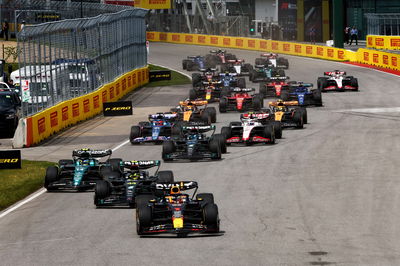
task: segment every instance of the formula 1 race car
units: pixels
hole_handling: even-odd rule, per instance
[[[250,94],[250,92],[254,92],[256,90],[253,88],[234,88],[230,90],[231,94],[227,96],[220,97],[219,107],[219,111],[222,113],[229,111],[245,111],[252,110],[259,111],[263,106],[263,97],[258,94]]]
[[[250,64],[244,62],[246,61],[242,60],[226,60],[226,63],[221,65],[221,72],[225,72],[234,73],[240,76],[245,75],[250,75],[250,73],[253,69],[253,66]]]
[[[72,152],[73,159],[63,159],[59,161],[57,166],[49,166],[46,171],[44,186],[48,191],[52,191],[61,189],[70,190],[85,190],[94,188],[97,181],[103,179],[102,175],[105,170],[114,165],[118,165],[121,159],[110,159],[112,152],[111,150],[102,150],[80,149]],[[97,158],[105,157],[108,156],[107,162],[100,162]]]
[[[193,101],[187,100],[185,101],[180,101],[178,106],[171,109],[171,112],[176,113],[177,115],[176,121],[191,122],[203,122],[207,124],[216,123],[216,109],[213,107],[207,107],[208,101]]]
[[[181,238],[191,233],[219,233],[220,227],[220,221],[218,213],[218,207],[214,202],[214,196],[210,193],[200,193],[195,197],[198,187],[197,182],[191,181],[181,181],[170,184],[166,184],[160,183],[156,184],[156,189],[163,196],[149,200],[147,204],[141,206],[136,209],[136,226],[138,235],[169,233],[175,234]],[[193,195],[189,196],[181,191],[195,189]]]
[[[184,70],[191,71],[198,71],[202,69],[206,69],[208,67],[212,67],[208,64],[206,64],[205,59],[203,56],[188,56],[187,59],[182,60],[182,66]],[[216,65],[212,66],[215,67],[215,66]]]
[[[307,113],[305,108],[294,106],[299,104],[295,101],[285,102],[281,100],[277,100],[279,101],[269,103],[270,110],[269,111],[272,119],[276,121],[281,121],[281,128],[293,127],[301,129],[307,121]]]
[[[191,88],[189,91],[189,100],[193,101],[196,100],[205,100],[209,102],[214,101],[219,99],[221,95],[221,86],[222,82],[220,81],[215,82],[211,81],[207,82],[203,82],[203,86]]]
[[[321,106],[323,105],[321,91],[318,89],[313,89],[313,84],[309,83],[296,82],[298,83],[294,83],[290,84],[290,87],[288,91],[282,91],[281,94],[281,99],[284,101],[289,101],[293,100],[298,101],[298,105],[303,106],[308,106],[312,105],[317,106]]]
[[[278,68],[288,69],[289,67],[289,63],[287,59],[279,56],[277,55],[279,54],[269,53],[260,54],[261,58],[256,58],[255,61],[255,65],[272,66]]]
[[[346,91],[344,90],[358,91],[359,87],[358,84],[358,80],[352,76],[346,76],[346,72],[337,70],[330,72],[324,72],[324,77],[319,77],[317,81],[318,87],[322,92],[333,91]]]
[[[245,78],[239,78],[235,77],[238,75],[235,73],[231,73],[225,72],[227,73],[220,73],[219,78],[220,81],[222,86],[226,88],[232,87],[236,87],[245,88],[246,86],[246,82]]]
[[[264,98],[267,97],[280,97],[283,90],[284,91],[289,91],[289,83],[286,82],[287,77],[272,77],[274,78],[270,78],[270,82],[264,83],[260,83],[259,92]]]
[[[158,171],[162,161],[156,160],[140,160],[138,161],[129,161],[121,162],[120,169],[115,169],[104,174],[104,180],[97,181],[95,188],[94,203],[97,207],[106,206],[124,206],[135,207],[148,202],[148,200],[154,198],[154,191],[153,186],[155,182],[174,183],[174,176],[172,171]],[[145,170],[153,167],[157,167],[157,169],[153,175],[150,175],[148,171]]]
[[[228,60],[237,60],[237,57],[234,55],[230,53],[227,53],[226,50],[211,50],[209,55],[208,53],[205,57],[207,64],[214,65],[224,64],[227,63]]]
[[[132,144],[136,144],[152,142],[158,144],[159,144],[166,140],[170,139],[173,129],[174,122],[177,117],[177,114],[171,113],[159,113],[155,114],[149,114],[149,122],[143,121],[145,122],[139,122],[139,125],[133,126],[131,128],[129,139]]]
[[[263,124],[254,116],[247,116],[245,117],[241,116],[241,122],[231,122],[228,127],[222,127],[221,131],[221,135],[225,137],[227,145],[234,143],[243,143],[249,145],[256,143],[275,144],[275,136],[274,127],[271,125],[267,125]]]
[[[221,154],[226,152],[226,148],[225,141],[222,135],[218,134],[215,134],[215,126],[192,126],[183,126],[181,136],[172,139],[163,143],[162,155],[163,161],[171,161],[175,159],[183,159],[196,160],[209,159],[216,160],[221,159]],[[204,133],[213,130],[211,137],[205,135]]]
[[[208,69],[203,69],[199,70],[203,73],[192,73],[192,83],[193,87],[197,87],[201,86],[203,82],[218,82],[219,80],[219,75],[214,68],[206,68]]]
[[[263,81],[267,82],[275,78],[275,79],[280,78],[288,79],[290,78],[286,76],[284,69],[280,69],[270,66],[264,66],[256,65],[254,69],[250,72],[249,79],[250,81],[254,82],[258,82]]]

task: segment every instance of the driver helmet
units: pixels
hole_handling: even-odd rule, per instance
[[[284,106],[284,101],[282,99],[278,99],[277,102],[277,106]]]

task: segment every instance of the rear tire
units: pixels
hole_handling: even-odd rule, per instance
[[[227,112],[228,100],[228,98],[227,97],[223,97],[220,99],[219,106],[219,111],[220,113],[224,113]]]
[[[192,101],[197,99],[197,94],[196,90],[192,88],[192,89],[189,90],[189,100],[190,100]]]
[[[210,151],[217,154],[218,155],[214,158],[212,159],[217,160],[221,159],[221,151],[219,143],[217,140],[214,139],[210,141],[209,146]]]
[[[52,191],[54,189],[50,189],[48,188],[49,184],[50,184],[58,180],[59,178],[58,171],[58,167],[54,166],[49,166],[46,170],[45,181],[44,186],[48,191]]]
[[[210,115],[211,119],[211,123],[216,123],[217,119],[217,117],[216,119],[217,113],[215,107],[208,107],[205,109],[205,113],[206,112]]]
[[[301,129],[304,127],[303,115],[302,112],[301,112],[297,110],[295,113],[293,118],[297,125],[296,128]]]
[[[136,145],[136,144],[140,144],[140,142],[134,142],[134,138],[135,139],[139,137],[141,137],[141,130],[140,126],[132,126],[131,128],[130,137],[129,137],[131,144]]]
[[[272,121],[272,123],[274,130],[274,134],[276,139],[281,139],[282,137],[282,129],[281,122],[277,121]]]
[[[214,204],[214,197],[212,193],[199,193],[198,195],[197,193],[196,199],[197,201],[200,197],[202,199],[204,203],[209,204]]]
[[[95,202],[94,202],[97,207],[98,204],[98,200],[101,200],[106,198],[110,196],[111,192],[111,188],[110,183],[104,180],[100,180],[96,182],[95,189]]]
[[[246,82],[245,78],[238,78],[237,81],[237,87],[244,88],[246,87]]]
[[[270,143],[273,144],[275,143],[275,136],[273,126],[269,125],[266,125],[264,128],[264,137],[269,139],[271,140]]]
[[[173,183],[174,181],[174,176],[173,172],[169,170],[164,170],[166,171],[159,171],[158,174],[158,182],[165,183]]]
[[[216,204],[207,204],[203,209],[203,215],[204,223],[210,230],[208,231],[219,232],[219,217],[218,208]]]
[[[263,104],[263,98],[259,95],[254,95],[253,99],[252,100],[252,106],[255,111],[259,111],[262,108]]]
[[[213,134],[213,139],[217,140],[220,146],[221,153],[223,154],[227,153],[227,151],[226,140],[222,134],[215,134],[214,136]]]

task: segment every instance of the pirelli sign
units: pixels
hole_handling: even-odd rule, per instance
[[[132,101],[119,101],[117,102],[107,102],[103,103],[103,110],[104,116],[122,116],[131,115],[133,114]]]
[[[21,169],[21,151],[19,150],[0,150],[0,169]]]

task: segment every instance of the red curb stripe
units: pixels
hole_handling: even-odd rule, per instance
[[[383,68],[370,65],[360,63],[350,62],[344,62],[342,63],[353,65],[362,67],[369,68],[384,72],[400,76],[400,72],[399,70],[395,70]]]

